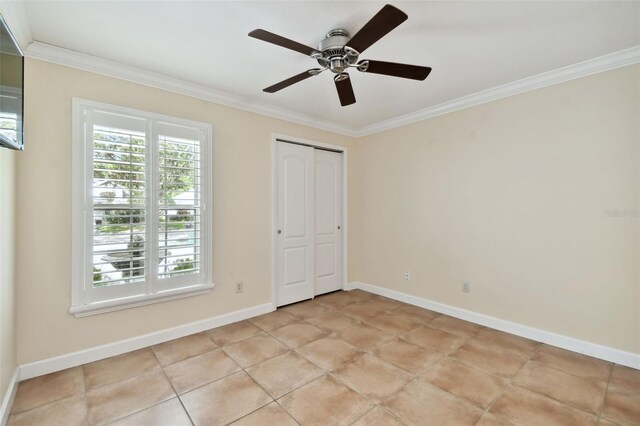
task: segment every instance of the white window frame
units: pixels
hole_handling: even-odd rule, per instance
[[[209,293],[214,287],[212,273],[212,175],[212,126],[208,124],[76,98],[72,99],[72,260],[71,264],[72,298],[70,312],[77,317],[97,314],[191,296]],[[136,287],[144,289],[142,293],[133,295],[119,294],[119,290],[114,290],[111,297],[96,300],[96,292],[88,287],[92,285],[93,264],[91,260],[93,229],[93,150],[93,124],[90,118],[93,111],[121,115],[146,121],[146,133],[149,137],[148,144],[147,164],[156,157],[156,152],[153,148],[157,138],[156,128],[164,123],[196,129],[200,132],[201,186],[201,256],[200,273],[170,279],[176,284],[169,289],[158,280],[151,280],[132,284]],[[158,175],[152,175],[146,193],[148,209],[155,209],[155,191]],[[157,224],[147,223],[147,235],[157,239]]]

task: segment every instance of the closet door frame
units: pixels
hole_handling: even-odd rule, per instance
[[[277,304],[277,232],[278,228],[277,217],[277,202],[276,198],[277,180],[277,141],[286,142],[334,151],[342,154],[342,211],[341,236],[342,254],[341,259],[342,277],[342,290],[347,290],[348,264],[348,245],[347,247],[348,225],[347,184],[347,172],[348,156],[347,147],[290,136],[279,134],[272,134],[271,141],[272,172],[271,195],[272,208],[271,251],[271,296],[272,306],[275,311]]]

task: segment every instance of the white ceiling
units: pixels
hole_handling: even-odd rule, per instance
[[[620,50],[640,45],[640,2],[547,2],[489,2],[485,1],[453,2],[414,1],[391,3],[408,14],[409,19],[365,52],[360,58],[366,58],[431,66],[432,74],[423,82],[351,71],[357,104],[341,108],[329,71],[273,94],[265,94],[261,89],[318,65],[304,55],[248,37],[247,33],[256,28],[262,28],[313,47],[331,28],[344,28],[354,34],[386,3],[362,1],[262,1],[258,2],[238,1],[25,1],[25,8],[33,40],[155,72],[261,103],[356,129],[446,102],[470,94]]]

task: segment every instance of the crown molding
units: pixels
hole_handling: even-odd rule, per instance
[[[354,137],[358,138],[427,119],[526,92],[610,70],[634,64],[640,62],[640,45],[546,72],[455,99],[430,107],[397,117],[379,122],[356,130]]]
[[[356,129],[351,127],[313,117],[248,99],[157,73],[39,42],[32,42],[26,50],[25,55],[30,58],[46,61],[132,82],[196,98],[255,113],[352,137],[358,138],[482,104],[511,96],[594,74],[634,64],[640,62],[640,45],[519,80],[448,101],[443,103]]]
[[[47,44],[35,41],[29,45],[25,52],[26,57],[62,65],[164,90],[255,113],[311,127],[353,137],[355,133],[355,129],[332,122],[316,119],[310,116],[285,109],[276,107],[260,102],[253,101],[242,97],[150,71],[109,60]]]

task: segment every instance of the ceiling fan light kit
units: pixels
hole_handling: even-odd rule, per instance
[[[274,93],[296,83],[329,70],[335,74],[334,79],[341,105],[346,106],[356,102],[349,75],[346,71],[350,68],[354,68],[363,73],[372,73],[423,81],[429,74],[432,68],[421,66],[371,60],[363,60],[358,62],[359,57],[364,51],[407,19],[407,15],[392,5],[385,5],[379,12],[352,37],[345,29],[334,29],[328,32],[323,40],[318,43],[317,50],[262,29],[257,29],[250,32],[248,36],[302,53],[317,61],[322,68],[313,68],[282,81],[264,89],[268,93]]]

